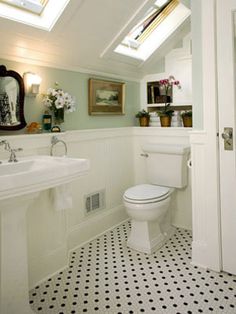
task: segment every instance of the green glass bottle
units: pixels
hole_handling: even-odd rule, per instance
[[[52,116],[48,111],[44,111],[46,112],[44,113],[42,118],[43,130],[48,131],[50,131],[52,126]]]

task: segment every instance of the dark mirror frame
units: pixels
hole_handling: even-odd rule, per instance
[[[4,65],[0,65],[0,77],[8,77],[6,76],[12,77],[18,82],[19,86],[19,107],[20,105],[19,112],[19,117],[20,123],[16,125],[10,126],[6,126],[0,125],[0,130],[18,130],[23,128],[26,126],[26,122],[24,116],[24,100],[25,92],[23,78],[16,72],[12,70],[7,70],[5,66]]]

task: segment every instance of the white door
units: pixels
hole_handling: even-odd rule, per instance
[[[235,46],[236,40],[236,0],[217,0],[217,41],[218,91],[219,113],[220,170],[220,185],[221,207],[222,252],[222,258],[223,270],[236,275],[236,140],[236,92],[236,50]],[[230,138],[232,130],[232,139]],[[228,130],[224,128],[230,128]],[[222,138],[222,134],[225,139]]]

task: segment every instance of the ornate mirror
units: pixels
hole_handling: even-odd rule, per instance
[[[6,67],[4,65],[0,65],[0,130],[18,130],[24,128],[26,124],[24,116],[24,109],[23,111],[24,103],[24,85],[22,77],[16,72],[11,70],[7,71]]]

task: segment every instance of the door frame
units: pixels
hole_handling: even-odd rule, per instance
[[[222,270],[221,253],[221,238],[220,215],[219,165],[218,130],[217,68],[216,33],[216,0],[193,0],[192,5],[193,61],[193,108],[199,107],[196,114],[199,123],[194,122],[199,128],[193,130],[190,134],[191,151],[193,164],[192,169],[192,201],[193,223],[192,262],[192,264],[218,271]],[[199,92],[199,82],[201,82],[201,88]]]
[[[217,62],[218,80],[218,103],[219,125],[219,156],[220,178],[221,219],[221,238],[222,266],[222,270],[236,274],[236,269],[234,260],[232,257],[236,255],[236,251],[232,252],[232,246],[230,245],[233,232],[229,225],[236,216],[233,207],[235,201],[236,205],[236,198],[233,192],[236,182],[236,166],[235,147],[236,143],[235,138],[235,129],[236,125],[235,108],[236,99],[235,90],[235,77],[236,73],[235,64],[235,30],[234,15],[236,11],[236,4],[235,0],[217,0],[217,54],[218,58]],[[233,151],[226,151],[224,148],[224,141],[221,137],[221,135],[224,131],[224,127],[233,127]],[[227,77],[227,88],[232,92],[226,93],[224,85]],[[224,62],[219,61],[224,59]]]

